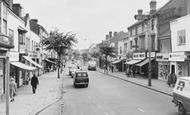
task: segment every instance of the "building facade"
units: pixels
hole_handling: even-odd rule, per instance
[[[190,19],[190,15],[187,15],[172,21],[170,24],[171,30],[171,35],[172,47],[172,51],[170,54],[169,52],[170,69],[171,67],[170,71],[174,71],[178,77],[183,76],[190,76],[190,39],[188,39],[190,36],[190,25],[189,21]]]

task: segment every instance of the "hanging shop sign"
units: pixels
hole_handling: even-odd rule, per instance
[[[151,56],[153,59],[156,55],[156,53],[155,52],[151,52]],[[147,57],[149,57],[149,52],[147,52]]]
[[[169,53],[169,61],[179,61],[184,62],[186,60],[190,60],[190,54],[189,53],[181,52],[178,52],[174,53]]]
[[[19,61],[19,53],[17,52],[9,52],[9,57],[10,61]]]
[[[169,61],[169,53],[156,53],[156,61]]]
[[[133,59],[140,60],[142,60],[146,58],[145,55],[146,57],[145,52],[142,53],[134,53],[133,55]]]

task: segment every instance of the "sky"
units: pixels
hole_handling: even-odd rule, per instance
[[[91,44],[95,43],[99,43],[105,39],[105,35],[110,31],[118,31],[116,32],[122,31],[127,32],[127,27],[135,23],[134,15],[137,14],[137,9],[143,9],[143,13],[149,11],[149,4],[150,0],[12,0],[16,3],[20,3],[24,9],[24,13],[29,13],[31,19],[38,19],[38,23],[46,28],[48,31],[56,29],[59,29],[59,31],[64,33],[71,32],[75,34],[78,41],[74,48],[77,49],[88,49]],[[157,0],[157,8],[159,8],[170,0]]]

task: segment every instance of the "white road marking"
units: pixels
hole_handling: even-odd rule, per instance
[[[139,108],[137,108],[138,110],[144,113],[145,111],[143,109]]]

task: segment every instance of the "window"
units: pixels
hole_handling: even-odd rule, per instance
[[[122,47],[120,45],[120,54],[122,54]]]
[[[181,30],[177,32],[178,44],[179,45],[184,45],[186,42],[186,31],[185,30]]]
[[[24,36],[24,35],[20,33],[18,34],[19,40],[19,44],[24,45],[25,45]]]
[[[141,37],[140,40],[140,47],[141,49],[145,49],[145,37]]]
[[[9,30],[10,43],[12,45],[14,45],[14,31],[10,29]]]
[[[3,26],[2,33],[6,35],[7,35],[7,21],[3,19]]]
[[[130,43],[130,49],[132,49],[132,45],[133,45],[131,40]]]

